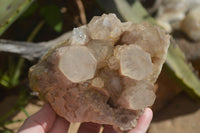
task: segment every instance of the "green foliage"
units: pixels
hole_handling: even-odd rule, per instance
[[[10,56],[8,60],[8,64],[7,68],[8,67],[7,71],[3,73],[4,72],[1,72],[2,74],[0,78],[0,83],[1,85],[6,87],[8,88],[13,87],[19,83],[20,74],[23,66],[24,60],[23,58],[22,60],[22,58],[17,61],[19,62],[15,62],[15,58],[11,57]]]
[[[58,6],[54,5],[40,6],[38,2],[34,0],[1,0],[0,3],[0,37],[6,29],[22,14],[21,19],[31,16],[33,14],[39,9],[40,14],[45,20],[45,22],[57,32],[61,32],[63,26],[62,17]],[[31,6],[30,7],[30,8],[27,7]],[[27,10],[26,11],[26,12],[23,11]],[[33,2],[34,1],[36,2]]]
[[[12,87],[19,85],[20,81],[20,77],[22,73],[22,69],[24,65],[25,60],[21,58],[17,58],[13,56],[9,56],[7,62],[5,62],[4,67],[7,67],[6,71],[1,68],[0,69],[0,84],[6,88],[8,89],[12,89]],[[12,115],[19,111],[20,111],[24,112],[27,117],[29,116],[28,112],[24,108],[27,104],[31,96],[27,94],[28,89],[23,87],[22,88],[18,87],[17,88],[19,92],[18,96],[18,100],[16,102],[15,106],[0,118],[0,132],[6,133],[10,133],[14,132],[10,130],[5,128],[5,125],[20,122],[25,120],[9,120],[8,118]],[[29,7],[28,6],[26,2],[28,2],[30,6],[30,3],[34,0],[22,0],[16,1],[8,0],[9,4],[1,6],[0,6],[0,14],[5,12],[7,11],[2,11],[2,7],[7,7],[11,8],[13,12],[11,14],[7,14],[7,18],[3,18],[3,16],[0,16],[0,23],[3,27],[0,27],[0,35],[7,29],[10,24],[14,22],[25,9],[24,5],[25,6]],[[20,18],[22,19],[26,17],[28,17],[34,13],[38,7],[38,3],[32,5],[31,8]],[[41,28],[43,24],[38,24],[40,25],[36,27],[30,35],[27,41],[32,41],[38,32]],[[1,2],[5,2],[5,0],[1,0],[3,1],[0,1],[0,5],[1,5]],[[4,25],[4,21],[5,19],[6,23]]]
[[[18,98],[14,107],[1,117],[0,118],[0,127],[3,127],[8,124],[12,123],[16,123],[21,121],[25,121],[23,120],[7,120],[8,117],[19,111],[20,111],[24,112],[27,117],[29,116],[29,114],[25,109],[24,107],[26,106],[28,102],[32,97],[31,98],[28,94],[27,96],[27,90],[26,90],[22,88],[18,90],[21,92],[19,93]]]
[[[60,11],[58,7],[54,5],[50,5],[42,7],[40,11],[40,15],[43,16],[48,25],[52,27],[55,31],[60,32],[62,31],[63,22],[62,21],[62,17]]]
[[[141,4],[141,3],[137,1],[130,4],[125,0],[109,0],[111,1],[103,0],[97,0],[97,1],[101,7],[102,6],[105,10],[106,12],[113,13],[117,14],[119,18],[123,21],[123,20],[127,21],[131,21],[135,23],[138,23],[142,21],[147,21],[152,24],[155,25],[156,23],[154,19],[152,18]]]
[[[27,10],[24,14],[21,13],[34,1],[32,0],[1,0],[0,3],[0,35],[22,14],[20,18],[22,20],[31,16],[36,13],[39,13],[40,16],[42,16],[42,19],[38,24],[32,31],[27,39],[27,41],[33,41],[35,37],[43,26],[46,23],[57,32],[61,32],[63,23],[62,21],[62,17],[58,6],[51,5],[45,6],[40,6],[38,2],[39,1],[34,2]],[[15,106],[0,118],[0,132],[6,133],[10,133],[14,132],[4,127],[8,124],[15,123],[23,121],[25,121],[21,119],[17,120],[9,120],[8,118],[17,112],[20,111],[24,112],[24,113],[28,118],[29,114],[24,107],[26,106],[28,102],[31,97],[27,92],[27,88],[22,87],[19,87],[20,79],[22,72],[25,60],[21,58],[17,58],[12,56],[9,56],[7,62],[4,63],[4,67],[8,68],[5,70],[1,68],[0,69],[0,84],[9,90],[10,90],[18,85],[17,89],[19,89],[18,99],[16,102]]]
[[[185,57],[183,52],[181,51],[179,47],[174,45],[170,45],[166,62],[168,66],[169,67],[164,67],[169,69],[174,72],[174,74],[176,77],[177,81],[180,81],[183,86],[184,84],[184,87],[182,88],[186,89],[187,92],[194,97],[196,97],[200,98],[200,81],[194,72],[192,67],[187,61]],[[122,16],[123,19],[126,20],[132,21],[136,23],[143,21],[147,21],[153,25],[157,24],[156,23],[156,21],[152,18],[151,18],[147,12],[138,1],[134,2],[131,6],[127,1],[123,0],[113,0],[109,1],[103,0],[96,0],[98,1],[100,5],[104,7],[106,11],[111,12],[113,12],[121,16]]]
[[[39,5],[38,1],[34,1],[30,7],[26,10],[27,11],[23,13],[20,18],[21,19],[29,17],[35,13],[38,9],[40,5]]]
[[[167,59],[167,64],[169,68],[173,71],[179,80],[181,80],[187,88],[186,89],[187,92],[193,96],[200,98],[200,81],[197,77],[192,66],[188,63],[187,62],[185,56],[177,45],[173,45],[173,43],[169,48]]]
[[[2,35],[5,30],[22,14],[30,5],[33,1],[34,0],[0,0],[0,35]]]
[[[0,3],[0,35],[2,35],[5,30],[24,12],[31,4],[34,0],[1,0]],[[10,57],[8,60],[8,62],[7,71],[3,72],[1,69],[0,76],[0,84],[8,88],[12,87],[18,84],[20,75],[21,69],[23,65],[24,59],[19,59],[17,63],[14,58]]]
[[[13,133],[13,131],[7,130],[0,130],[1,133]]]

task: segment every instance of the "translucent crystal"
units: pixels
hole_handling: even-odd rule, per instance
[[[161,29],[157,27],[154,27],[147,23],[144,23],[140,24],[134,24],[133,23],[132,28],[128,28],[131,29],[125,32],[124,33],[121,38],[120,44],[132,44],[137,45],[140,47],[145,51],[150,54],[152,62],[153,62],[153,71],[152,73],[148,78],[151,82],[155,82],[161,70],[163,64],[165,60],[167,55],[167,51],[169,46],[169,36],[165,34],[165,32]]]
[[[122,93],[119,99],[118,98],[118,103],[123,107],[128,109],[132,109],[136,110],[139,109],[147,107],[145,106],[150,106],[155,99],[155,94],[153,90],[153,85],[151,83],[144,81],[139,81],[141,82],[136,82],[136,84],[135,86],[131,86],[125,89]]]
[[[119,34],[120,35],[122,31],[121,30],[121,23],[119,19],[117,18],[115,14],[111,14],[105,15],[105,14],[101,16],[103,17],[97,18],[99,17],[94,17],[90,22],[88,25],[88,30],[89,28],[90,34],[92,39],[109,40],[115,41],[119,38]]]
[[[96,68],[97,62],[95,58],[88,48],[81,46],[67,46],[69,47],[62,48],[62,54],[59,65],[60,70],[64,73],[67,78],[73,82],[80,82],[85,81],[94,77],[95,72]]]
[[[110,41],[95,40],[91,40],[88,44],[88,47],[93,51],[96,58],[98,62],[101,62],[99,63],[106,61],[106,57],[107,59],[112,53],[113,47],[113,43]]]
[[[148,76],[151,72],[152,74],[152,64],[150,54],[146,52],[139,47],[135,45],[128,45],[130,46],[122,47],[124,48],[120,51],[118,52],[121,52],[119,57],[121,70],[122,75],[127,76],[133,79],[137,80],[141,80]]]
[[[84,45],[89,41],[89,37],[88,33],[89,35],[87,27],[85,25],[77,28],[75,28],[73,30],[73,34],[71,38],[71,45]]]

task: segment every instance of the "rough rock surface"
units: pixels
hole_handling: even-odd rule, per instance
[[[169,44],[169,36],[165,34],[162,30],[158,28],[145,23],[141,24],[136,24],[129,22],[122,23],[114,14],[105,14],[99,17],[94,17],[89,24],[76,28],[74,28],[72,37],[64,43],[58,44],[47,53],[39,63],[30,68],[30,72],[29,75],[31,88],[39,93],[41,98],[46,101],[49,102],[56,113],[71,122],[92,122],[112,125],[116,128],[122,130],[129,130],[137,124],[137,120],[147,106],[150,106],[154,103],[155,97],[153,86],[160,72],[166,57]]]

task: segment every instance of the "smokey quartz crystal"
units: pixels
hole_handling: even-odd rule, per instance
[[[108,124],[123,131],[128,130],[136,126],[138,118],[142,115],[144,109],[153,104],[155,99],[154,84],[161,70],[163,64],[166,58],[169,45],[169,35],[159,28],[146,23],[137,24],[130,22],[122,22],[117,18],[115,14],[104,14],[101,16],[95,17],[86,25],[74,29],[71,38],[62,43],[58,44],[47,53],[39,62],[39,63],[30,68],[29,76],[30,80],[30,85],[33,90],[39,92],[40,98],[49,103],[58,115],[71,122],[92,122],[102,124]]]

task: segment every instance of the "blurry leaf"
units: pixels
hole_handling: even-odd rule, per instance
[[[13,108],[4,114],[0,117],[0,126],[2,126],[6,124],[8,124],[6,123],[10,121],[8,120],[7,122],[7,118],[9,117],[20,110],[25,111],[24,113],[28,116],[29,116],[29,113],[22,109],[28,104],[28,102],[32,97],[30,95],[26,95],[28,94],[28,89],[24,89],[26,88],[22,89],[21,88],[19,89],[20,93],[18,96],[18,98],[16,102],[16,103]]]
[[[7,74],[4,74],[0,80],[0,84],[3,86],[7,87],[8,89],[9,85],[9,78]]]
[[[154,20],[148,13],[140,3],[140,2],[137,1],[130,5],[126,0],[109,0],[111,1],[105,0],[97,0],[97,1],[101,6],[105,8],[106,11],[110,13],[114,13],[122,20],[128,20],[133,22],[138,23],[142,21],[146,21],[150,22],[150,23],[155,25],[157,23]]]
[[[5,30],[22,14],[30,5],[34,0],[0,0],[0,35],[2,35]]]
[[[14,123],[23,122],[25,120],[23,119],[19,119],[17,120],[9,120],[5,122],[2,124],[0,124],[1,125],[6,125]]]
[[[152,24],[152,25],[156,25],[157,24],[155,20],[150,16],[146,10],[141,4],[141,3],[136,1],[135,3],[131,5],[132,13],[136,14],[137,15],[133,18],[135,18],[135,22],[138,21],[138,22],[145,21],[146,21]]]
[[[34,1],[31,5],[26,11],[27,12],[25,12],[21,15],[20,20],[22,17],[22,19],[30,16],[34,14],[39,7],[38,1]]]
[[[19,83],[20,73],[21,75],[21,70],[23,66],[24,62],[24,59],[20,58],[17,63],[15,60],[15,58],[12,58],[12,57],[8,59],[8,68],[7,72],[4,73],[0,80],[0,84],[8,88],[12,87],[18,84]]]
[[[58,7],[54,5],[50,5],[42,7],[40,11],[40,15],[44,17],[45,20],[55,31],[60,32],[61,32],[63,24],[62,19],[62,17],[60,11]]]
[[[183,53],[178,46],[170,45],[166,62],[171,71],[173,71],[175,75],[177,80],[181,81],[181,84],[185,86],[186,88],[187,86],[186,91],[193,96],[200,98],[200,81],[194,72],[192,67],[187,61]],[[124,20],[135,22],[137,23],[143,21],[147,21],[152,24],[156,24],[156,21],[152,18],[151,18],[147,12],[138,1],[134,2],[131,6],[126,0],[110,0],[109,2],[106,0],[97,0],[103,8],[104,7],[108,12],[112,12],[118,14],[123,17]]]
[[[26,109],[23,107],[21,107],[21,111],[23,111],[27,118],[28,117],[30,116]]]
[[[37,24],[37,25],[34,29],[29,36],[27,40],[28,42],[32,42],[38,33],[41,29],[45,23],[45,22],[43,19],[41,22]]]
[[[22,58],[20,58],[17,63],[14,67],[14,71],[11,75],[10,73],[11,77],[11,85],[14,86],[18,84],[21,72],[24,62],[24,59]]]
[[[58,32],[61,32],[62,28],[62,24],[63,26],[62,22],[57,23],[54,27],[54,30]]]
[[[0,130],[1,133],[15,133],[13,131],[7,130]]]
[[[194,94],[198,97],[200,98],[200,81],[193,71],[193,67],[188,63],[187,62],[185,56],[177,45],[172,45],[169,47],[167,59],[167,64],[179,79],[188,87],[186,91],[190,94]]]

